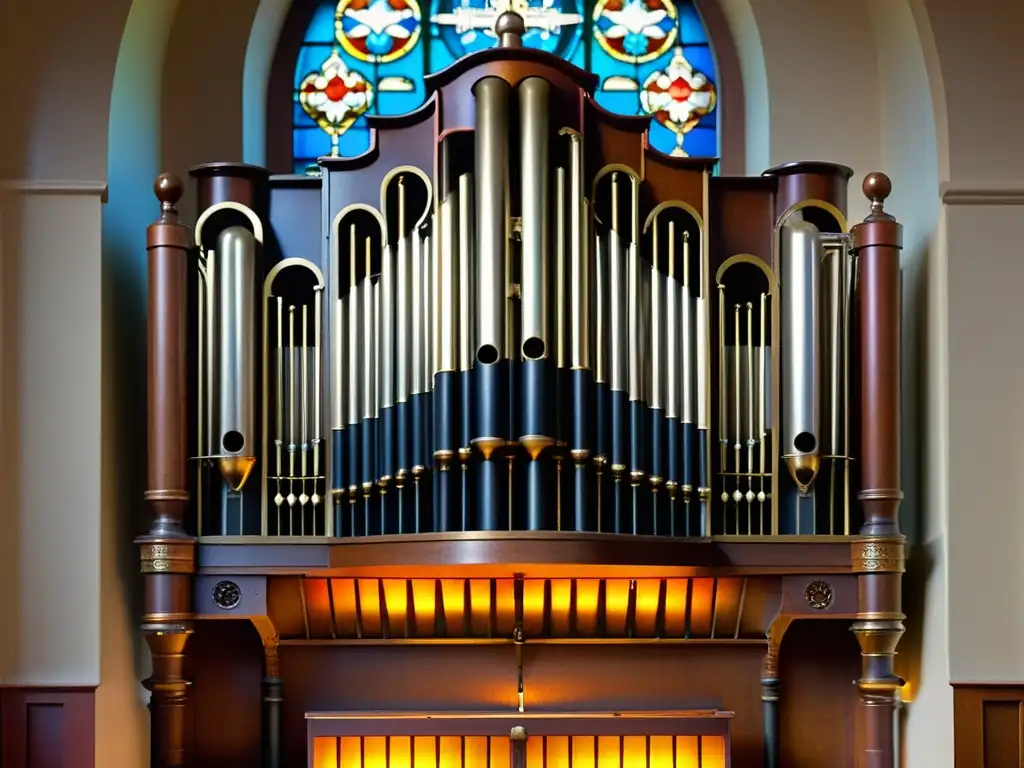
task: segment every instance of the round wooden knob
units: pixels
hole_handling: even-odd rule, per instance
[[[881,205],[891,192],[892,186],[891,181],[887,175],[881,172],[872,172],[867,175],[864,180],[862,186],[863,193],[872,203]]]
[[[513,11],[509,10],[502,13],[498,18],[495,25],[495,32],[500,41],[507,35],[512,35],[520,39],[525,33],[526,29],[524,20],[521,15]]]
[[[170,173],[163,173],[157,177],[154,183],[154,194],[164,207],[169,207],[173,208],[183,195],[184,189],[182,180],[174,174]]]

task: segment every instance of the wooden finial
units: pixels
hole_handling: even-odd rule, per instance
[[[156,178],[153,189],[155,195],[161,204],[161,208],[164,213],[176,213],[176,205],[183,195],[184,187],[182,180],[177,176],[171,173],[163,173]]]
[[[873,220],[891,219],[894,218],[883,210],[884,202],[891,193],[892,189],[892,183],[888,176],[881,172],[872,172],[867,175],[862,184],[862,191],[871,203],[871,213],[868,219]]]

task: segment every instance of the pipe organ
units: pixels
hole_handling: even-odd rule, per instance
[[[800,703],[844,716],[848,702],[860,724],[823,765],[895,765],[893,717],[903,683],[892,666],[902,626],[900,590],[904,545],[899,529],[899,225],[883,208],[891,182],[878,172],[863,180],[871,214],[851,227],[846,218],[849,168],[822,162],[784,164],[754,178],[716,177],[714,159],[664,155],[647,145],[647,118],[612,116],[593,101],[596,78],[559,59],[521,46],[523,19],[508,11],[497,22],[498,47],[469,56],[427,79],[427,104],[405,117],[373,118],[371,148],[365,156],[323,158],[315,176],[276,176],[252,166],[220,162],[192,169],[201,212],[191,231],[176,216],[183,185],[167,174],[156,182],[162,217],[150,227],[150,532],[139,539],[147,599],[143,628],[153,652],[153,766],[246,763],[244,737],[231,758],[195,714],[219,684],[210,619],[244,618],[262,639],[262,703],[246,705],[242,693],[216,695],[260,711],[254,749],[265,766],[415,765],[434,764],[778,766],[782,755],[801,756],[786,705],[782,637],[798,618],[851,622],[863,659],[856,692],[840,686]],[[453,664],[455,693],[442,696],[426,684],[386,691],[350,688],[338,674],[348,657],[372,670],[392,651],[395,673],[435,679],[434,664]],[[559,690],[590,674],[582,657],[615,683],[593,701],[568,699]],[[676,691],[671,676],[697,663],[718,675]],[[205,644],[205,666],[186,695],[187,650]],[[654,681],[637,645],[654,643],[668,677]],[[638,690],[665,703],[664,712],[640,712]],[[404,713],[391,725],[356,711]],[[581,646],[581,657],[564,656],[562,646]]]

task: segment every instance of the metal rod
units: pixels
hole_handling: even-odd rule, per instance
[[[281,478],[283,471],[282,451],[284,436],[284,363],[285,351],[283,341],[283,327],[284,323],[283,298],[279,296],[276,300],[276,348],[277,358],[276,362],[275,411],[275,435],[274,440],[276,459],[276,494],[274,498],[274,503],[277,508],[277,529],[274,533],[281,535],[281,507],[284,501],[284,497],[281,492]]]
[[[757,496],[760,507],[760,517],[761,527],[758,532],[763,534],[763,522],[764,504],[767,498],[765,490],[766,452],[767,433],[766,428],[766,398],[768,394],[766,390],[766,357],[768,345],[767,338],[767,306],[768,296],[765,292],[760,295],[760,333],[758,387],[758,430],[760,489]],[[769,480],[769,490],[771,485]]]
[[[289,509],[288,521],[290,534],[292,521],[291,511],[297,499],[294,492],[296,441],[296,431],[295,427],[296,417],[295,388],[295,305],[289,305],[288,329],[289,375],[288,431],[288,455],[289,459],[288,488],[289,492],[287,498]]]
[[[736,528],[735,532],[739,534],[739,507],[743,497],[740,487],[740,477],[742,470],[742,450],[741,367],[741,349],[740,320],[742,307],[737,303],[734,307],[734,346],[733,350],[734,368],[733,375],[734,383],[734,428],[735,440],[733,448],[734,454],[735,487],[733,495]]]
[[[746,340],[746,389],[747,397],[746,401],[747,431],[747,462],[746,466],[747,482],[746,500],[748,509],[747,531],[748,535],[753,533],[752,522],[753,516],[752,507],[755,496],[753,489],[754,455],[755,442],[754,435],[754,388],[753,379],[754,375],[753,364],[753,306],[751,302],[746,302],[746,325],[747,329]]]
[[[313,483],[311,499],[315,515],[317,505],[322,500],[319,493],[320,473],[320,451],[322,423],[321,418],[321,358],[322,286],[316,286],[314,290],[314,331],[313,354],[313,418],[311,427],[311,439],[313,454]]]

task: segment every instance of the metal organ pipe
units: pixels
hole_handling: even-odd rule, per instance
[[[475,157],[477,165],[475,183],[477,301],[476,306],[476,363],[474,371],[475,407],[473,444],[483,457],[477,472],[477,527],[482,530],[495,530],[501,527],[498,516],[500,480],[494,453],[506,443],[508,390],[506,334],[506,303],[508,299],[509,198],[508,159],[509,84],[504,80],[496,77],[487,77],[476,83],[473,90],[476,101]]]
[[[782,226],[782,332],[783,372],[782,457],[793,480],[801,494],[806,494],[813,483],[819,467],[820,445],[820,405],[821,389],[819,359],[820,265],[822,254],[820,234],[816,226],[804,221],[796,221]]]
[[[235,491],[241,491],[256,463],[254,421],[255,397],[255,276],[256,240],[249,230],[239,226],[225,228],[218,236],[215,255],[211,255],[217,265],[216,283],[218,320],[217,369],[217,384],[219,388],[217,420],[218,450],[218,467],[227,484]]]

